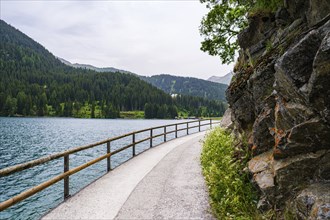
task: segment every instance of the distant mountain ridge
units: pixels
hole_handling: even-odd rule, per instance
[[[106,67],[102,68],[93,66],[94,65],[86,64],[72,63],[62,58],[58,57],[57,57],[61,62],[69,66],[76,68],[80,68],[89,70],[93,70],[97,72],[117,72],[130,74],[137,75],[133,73],[128,71],[119,69],[112,67]]]
[[[218,83],[200,79],[191,77],[184,77],[176,76],[165,74],[157,75],[148,77],[144,76],[140,76],[140,78],[162,90],[170,94],[177,94],[190,95],[209,99],[211,100],[226,101],[225,94],[226,88],[227,90],[228,85]]]
[[[229,85],[233,76],[233,72],[232,71],[230,72],[225,75],[221,77],[217,76],[212,76],[206,80],[213,82],[220,83],[224,84]]]

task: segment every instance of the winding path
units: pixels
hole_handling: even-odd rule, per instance
[[[205,132],[198,133],[172,140],[151,149],[125,163],[91,184],[44,216],[43,219],[214,219],[209,211],[208,196],[201,170],[199,159],[201,150],[201,140],[204,138]]]

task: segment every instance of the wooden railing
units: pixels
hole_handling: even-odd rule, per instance
[[[95,143],[70,149],[62,152],[42,157],[38,159],[12,166],[0,170],[0,177],[7,176],[48,162],[60,158],[64,157],[64,172],[56,176],[51,179],[25,191],[7,200],[0,203],[0,212],[29,197],[62,180],[64,180],[64,200],[70,196],[69,189],[69,177],[74,174],[92,165],[105,159],[107,159],[107,172],[111,171],[111,156],[130,148],[132,148],[132,157],[136,156],[135,146],[138,144],[150,140],[150,148],[153,147],[153,139],[159,137],[163,136],[166,143],[168,134],[175,133],[174,139],[178,137],[178,132],[186,130],[186,134],[189,135],[189,129],[198,128],[198,132],[200,132],[202,126],[210,126],[212,129],[212,124],[217,124],[221,122],[212,122],[212,119],[201,120],[191,121],[149,128],[129,133],[119,136]],[[98,146],[106,143],[106,154],[74,168],[72,169],[69,168],[69,155],[78,152]],[[118,140],[132,135],[132,143],[111,152],[110,146],[112,141]],[[136,140],[136,134],[149,131],[149,137],[140,140]],[[164,132],[156,135],[153,134],[153,131],[158,129],[164,129]],[[186,124],[185,127],[178,129],[178,126]],[[170,127],[174,127],[174,129],[170,131],[166,129]],[[198,123],[198,125],[188,126],[193,123]],[[208,121],[205,123],[201,124],[202,121]]]

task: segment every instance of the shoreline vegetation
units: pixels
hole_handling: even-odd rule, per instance
[[[91,103],[87,101],[83,103],[77,102],[67,102],[61,103],[56,107],[47,103],[40,110],[37,105],[32,106],[23,104],[15,98],[9,98],[10,100],[6,99],[5,103],[0,103],[0,116],[5,117],[62,117],[85,118],[129,118],[164,119],[187,118],[216,117],[221,117],[227,107],[225,107],[216,103],[212,106],[208,106],[200,105],[198,100],[196,107],[189,104],[184,105],[184,108],[175,106],[177,105],[155,104],[146,103],[144,108],[136,110],[121,110],[115,107],[110,103],[106,103],[102,101],[95,101]],[[3,108],[1,108],[1,104],[3,104]],[[202,99],[197,97],[193,98]],[[206,100],[212,102],[212,101]]]
[[[1,117],[5,117],[24,118],[31,118],[29,117],[36,118],[58,118],[56,117],[65,118],[73,118],[90,119],[161,119],[159,118],[145,118],[144,111],[123,111],[119,112],[119,117],[115,118],[96,117],[92,118],[89,116],[91,115],[83,115],[86,117],[82,117],[70,116],[72,117],[67,116],[47,115],[47,116],[27,115],[22,115],[16,114],[8,116],[0,116]],[[205,119],[220,120],[223,118],[221,117],[198,117],[192,116],[190,117],[186,115],[181,114],[181,116],[174,118],[162,118],[165,119],[175,119],[179,120],[190,119]]]

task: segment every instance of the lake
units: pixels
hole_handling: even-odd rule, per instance
[[[0,117],[0,169],[35,159],[54,153],[59,152],[75,147],[93,143],[130,132],[146,128],[169,124],[184,122],[184,120],[141,120],[111,119],[84,119],[62,118],[6,118]],[[63,172],[63,158],[61,158],[42,165],[4,177],[0,178],[0,202],[4,201]],[[63,201],[63,180],[54,185],[15,205],[0,213],[0,219],[38,219],[48,211]],[[69,177],[70,178],[70,193],[71,195],[77,192],[85,186],[106,173],[106,159]],[[78,166],[106,153],[106,149],[105,144],[97,147],[70,155],[70,168]],[[111,163],[114,168],[131,157],[132,153],[131,148],[111,157]],[[111,149],[114,150],[131,143],[132,136],[111,143]],[[140,153],[149,147],[149,141],[136,145],[136,153]],[[148,137],[149,133],[140,133],[135,139],[138,140]],[[164,137],[160,137],[153,140],[154,145],[161,143]],[[154,135],[162,133],[163,129],[154,130]],[[186,131],[180,131],[177,136],[182,136],[186,134]],[[167,136],[167,140],[174,138],[174,133]],[[189,130],[189,132],[197,131],[197,128]],[[180,125],[178,129],[185,127],[187,125]],[[204,126],[204,130],[209,126]],[[174,128],[168,128],[169,131]]]

